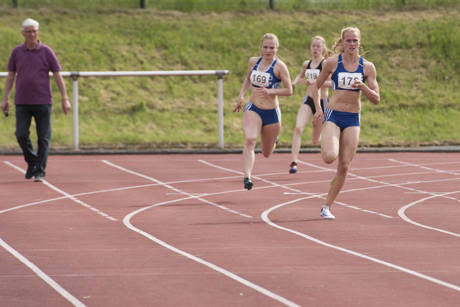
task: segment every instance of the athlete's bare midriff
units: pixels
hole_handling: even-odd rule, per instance
[[[328,105],[329,108],[338,111],[355,113],[359,113],[361,108],[360,93],[358,92],[343,90],[334,90],[331,98]]]
[[[278,96],[272,95],[267,96],[263,97],[260,96],[254,91],[253,90],[249,99],[255,106],[261,109],[274,109],[278,107],[279,105]]]

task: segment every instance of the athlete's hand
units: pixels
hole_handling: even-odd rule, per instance
[[[356,78],[355,78],[353,83],[352,86],[352,87],[357,89],[361,89],[362,85],[364,84],[360,79]]]
[[[318,109],[314,115],[313,122],[314,125],[321,125],[321,124],[323,120],[324,115],[321,109],[319,111]]]
[[[243,98],[239,97],[237,103],[236,107],[233,110],[233,112],[239,112],[241,110],[242,106]]]

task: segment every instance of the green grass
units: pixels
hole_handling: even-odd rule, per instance
[[[366,58],[375,64],[381,89],[381,105],[375,106],[363,98],[361,144],[369,146],[411,146],[435,144],[460,144],[459,116],[460,112],[460,52],[460,8],[448,1],[449,7],[421,5],[421,0],[417,8],[402,10],[396,9],[337,10],[311,9],[291,11],[287,10],[241,10],[226,12],[193,12],[167,11],[152,9],[69,9],[61,8],[17,9],[7,8],[0,11],[2,22],[0,32],[3,42],[0,46],[0,57],[5,68],[12,48],[23,41],[20,31],[20,23],[29,16],[40,21],[40,39],[54,49],[65,71],[158,70],[228,69],[231,73],[224,78],[225,124],[225,148],[241,148],[243,143],[241,127],[241,113],[232,113],[247,66],[248,58],[259,54],[259,41],[264,32],[275,32],[280,38],[279,56],[287,63],[292,79],[297,74],[303,61],[309,57],[308,49],[309,39],[315,35],[324,35],[330,47],[343,26],[354,25],[361,29]],[[217,148],[217,77],[127,77],[123,78],[80,78],[80,148],[104,147],[109,148]],[[64,116],[60,109],[58,92],[54,84],[54,103],[52,148],[72,148],[72,124],[71,115]],[[296,116],[305,88],[298,88],[292,97],[280,97],[283,121],[280,147],[290,147]],[[0,149],[18,148],[14,136],[14,107],[8,119],[0,118]],[[303,146],[311,146],[311,128],[309,124],[303,136]],[[66,79],[69,96],[71,95],[71,81]]]

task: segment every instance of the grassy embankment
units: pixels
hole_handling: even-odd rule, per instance
[[[247,58],[259,54],[259,38],[266,32],[275,32],[280,38],[279,56],[288,64],[292,79],[297,74],[303,61],[309,57],[307,46],[312,35],[323,35],[330,46],[343,26],[353,25],[361,28],[363,45],[368,59],[376,65],[381,91],[381,105],[375,106],[363,98],[361,146],[377,146],[445,144],[460,144],[460,54],[460,9],[457,5],[446,8],[413,9],[400,11],[391,9],[342,11],[308,10],[303,12],[287,11],[255,11],[212,13],[186,13],[148,9],[93,10],[59,9],[1,9],[0,16],[2,20],[0,54],[5,69],[12,48],[23,41],[20,32],[20,22],[29,16],[40,21],[40,39],[55,50],[65,71],[158,70],[228,69],[231,73],[224,80],[225,122],[225,148],[241,148],[243,143],[240,114],[231,113],[247,66]],[[106,147],[111,148],[141,147],[150,148],[217,147],[217,82],[215,77],[155,77],[151,78],[80,78],[80,148]],[[290,147],[297,111],[304,94],[304,88],[298,88],[292,97],[280,97],[283,119],[280,147]],[[59,107],[59,94],[53,84],[55,101],[52,148],[72,148],[72,124],[71,115],[64,116]],[[14,109],[11,118],[0,120],[0,149],[17,148],[14,136]],[[304,147],[310,145],[311,131],[308,125],[303,138]],[[71,96],[71,82],[67,79],[68,92]]]

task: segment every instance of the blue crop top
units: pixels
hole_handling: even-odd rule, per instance
[[[258,70],[259,65],[262,59],[261,56],[252,70],[250,77],[250,81],[252,86],[256,87],[275,88],[280,88],[281,84],[281,80],[277,77],[274,72],[274,67],[278,59],[274,59],[274,60],[268,69],[264,72]]]
[[[332,83],[332,90],[346,90],[359,92],[361,90],[351,87],[351,86],[356,78],[360,79],[363,83],[365,79],[364,74],[363,57],[360,57],[359,64],[357,70],[353,72],[348,72],[344,67],[342,60],[342,54],[339,54],[337,67],[331,77]]]

